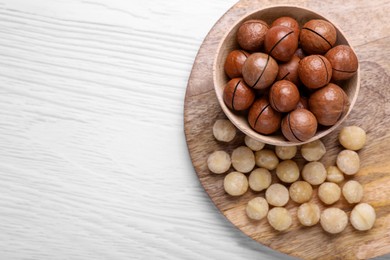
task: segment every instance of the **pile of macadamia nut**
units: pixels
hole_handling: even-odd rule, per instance
[[[276,146],[274,151],[264,144],[246,135],[244,140],[245,144],[234,149],[231,154],[221,150],[213,152],[208,156],[207,163],[208,169],[215,174],[226,174],[223,185],[225,192],[231,196],[241,196],[250,189],[257,194],[265,190],[264,197],[259,195],[247,202],[246,213],[249,218],[257,221],[267,217],[269,223],[275,230],[282,231],[288,230],[293,221],[290,211],[285,208],[290,199],[299,205],[296,215],[301,225],[306,226],[313,226],[319,222],[323,229],[328,233],[335,234],[342,232],[348,224],[348,214],[341,209],[331,206],[343,197],[348,204],[356,204],[350,213],[349,221],[355,229],[362,231],[371,229],[375,223],[376,217],[374,208],[366,203],[362,203],[364,187],[356,180],[351,180],[351,176],[357,173],[360,167],[360,159],[356,151],[362,149],[366,142],[366,132],[358,126],[343,127],[339,134],[339,142],[345,149],[338,154],[335,164],[327,167],[319,161],[326,153],[325,146],[320,139],[300,146],[300,153],[306,162],[301,171],[295,160],[298,150],[298,146]],[[216,139],[221,142],[230,142],[236,137],[236,129],[230,121],[225,119],[218,119],[213,126],[213,133]],[[312,199],[315,191],[324,208],[321,213],[319,205]],[[273,183],[272,173],[276,175],[278,181]],[[345,181],[346,176],[349,180]]]
[[[340,120],[349,108],[349,99],[342,87],[344,81],[354,76],[358,68],[358,60],[352,49],[347,45],[335,45],[337,40],[337,32],[335,28],[330,22],[320,19],[314,19],[305,23],[301,29],[297,21],[290,17],[279,17],[269,26],[265,21],[257,19],[245,21],[239,28],[237,32],[237,42],[241,49],[231,51],[227,56],[224,66],[225,73],[230,79],[225,86],[223,95],[224,103],[233,111],[247,111],[248,124],[258,133],[267,135],[272,134],[281,129],[283,136],[290,141],[299,142],[306,141],[316,134],[318,125],[331,126]]]

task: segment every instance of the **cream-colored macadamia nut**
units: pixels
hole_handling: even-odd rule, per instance
[[[340,187],[336,184],[331,182],[323,182],[319,187],[318,191],[318,195],[321,201],[326,204],[329,205],[334,203],[339,200],[341,195],[341,191]]]
[[[297,146],[276,146],[275,148],[275,152],[277,156],[278,157],[282,160],[287,160],[291,159],[296,155],[297,151]]]
[[[308,201],[311,199],[313,190],[311,185],[307,182],[303,181],[297,181],[293,183],[292,183],[289,189],[289,193],[291,198],[294,202],[301,203],[303,203]]]
[[[324,166],[321,162],[309,162],[303,167],[302,172],[302,176],[304,180],[313,185],[318,185],[324,182],[327,176],[327,172]]]
[[[321,159],[326,152],[326,149],[324,144],[319,140],[318,140],[305,144],[303,144],[301,148],[301,153],[303,158],[308,161],[317,161]]]
[[[344,174],[339,170],[337,166],[330,166],[328,167],[327,168],[327,176],[326,180],[330,182],[339,183],[343,181],[344,179]]]
[[[247,216],[251,219],[255,220],[259,220],[263,219],[267,215],[269,208],[269,206],[267,202],[264,198],[260,197],[256,197],[256,198],[250,200],[247,205],[246,210]]]
[[[239,196],[244,194],[248,189],[248,182],[247,178],[243,173],[237,172],[230,172],[232,173],[227,174],[224,179],[224,188],[227,193],[232,196]]]
[[[287,183],[291,183],[297,180],[298,179],[300,174],[298,165],[297,164],[297,163],[292,160],[285,160],[278,164],[276,168],[276,173],[279,179],[284,182]]]
[[[338,155],[336,161],[336,163],[338,167],[344,174],[349,175],[353,175],[357,173],[359,171],[360,167],[360,160],[358,155],[355,151],[347,150],[342,150]]]
[[[207,160],[207,165],[210,171],[217,174],[221,174],[226,172],[230,168],[231,164],[231,160],[229,154],[224,151],[216,151],[209,155],[209,156]]]
[[[320,223],[323,229],[327,232],[332,234],[336,234],[341,232],[344,230],[348,223],[348,217],[346,213],[340,209],[336,208],[326,208],[322,213],[320,219]]]
[[[265,193],[265,197],[268,203],[273,206],[283,206],[287,204],[289,200],[289,193],[287,188],[283,185],[276,183],[269,186]]]
[[[274,170],[277,166],[279,162],[279,160],[274,151],[267,149],[262,149],[262,150],[255,152],[255,157],[256,165],[259,167],[265,168],[269,170]]]
[[[248,136],[245,136],[245,139],[244,139],[246,146],[250,148],[250,149],[254,151],[258,151],[264,148],[265,144],[262,142],[256,140]]]
[[[347,149],[357,151],[355,150],[360,150],[365,145],[366,141],[366,132],[361,128],[357,126],[347,126],[349,127],[345,127],[340,131],[339,136],[339,141],[341,145]]]
[[[243,173],[247,173],[251,171],[254,168],[255,164],[255,158],[254,154],[252,150],[245,146],[241,146],[233,150],[231,158],[233,168],[238,171]]]
[[[280,207],[275,207],[270,210],[269,211],[267,217],[269,223],[275,230],[282,231],[286,230],[290,227],[292,223],[292,219],[291,215],[287,209]]]
[[[365,231],[370,229],[374,226],[376,218],[376,214],[374,208],[370,205],[366,203],[361,203],[357,205],[356,205],[351,212],[350,219],[352,226],[356,229],[360,231]]]
[[[297,216],[300,223],[304,226],[312,226],[318,223],[320,219],[320,210],[319,206],[313,203],[305,203],[301,205],[300,205],[297,212]]]
[[[225,142],[229,142],[233,140],[236,134],[236,129],[235,127],[229,120],[225,119],[219,119],[218,121],[217,119],[213,126],[213,134],[215,138],[219,141]]]
[[[351,181],[346,182],[343,187],[342,190],[343,195],[346,200],[351,204],[360,202],[363,196],[363,186],[358,182],[354,180],[349,180]]]
[[[254,169],[249,176],[249,184],[250,188],[254,191],[261,191],[267,188],[271,185],[272,179],[271,174],[267,169],[263,168],[256,168],[258,169]]]

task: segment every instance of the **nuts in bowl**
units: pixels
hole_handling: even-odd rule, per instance
[[[358,60],[354,51],[341,31],[336,25],[317,13],[303,8],[291,6],[277,6],[255,11],[241,18],[222,38],[214,61],[213,74],[214,86],[218,100],[224,112],[233,124],[244,133],[254,139],[265,143],[282,146],[286,146],[312,142],[330,133],[342,123],[353,108],[359,91],[360,81]]]

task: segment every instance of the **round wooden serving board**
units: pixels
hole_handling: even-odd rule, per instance
[[[390,66],[388,62],[390,55],[390,3],[385,1],[362,1],[345,0],[342,4],[338,1],[273,1],[245,0],[236,4],[219,20],[206,37],[197,55],[188,83],[184,108],[184,126],[187,143],[193,164],[200,181],[213,202],[226,217],[230,221],[243,232],[255,240],[274,249],[290,255],[306,259],[365,259],[390,253],[390,102]],[[230,152],[238,146],[243,144],[243,134],[239,133],[233,142],[226,144],[215,141],[212,132],[212,126],[216,119],[225,117],[217,101],[213,87],[212,74],[212,64],[216,53],[216,49],[225,29],[230,27],[237,18],[255,9],[271,6],[277,4],[293,4],[311,9],[334,21],[347,35],[359,58],[361,73],[361,87],[357,102],[351,114],[339,129],[322,139],[328,151],[322,161],[326,166],[335,164],[336,154],[342,149],[338,144],[337,135],[341,127],[347,125],[358,125],[365,129],[368,135],[367,145],[359,153],[361,160],[361,171],[353,177],[364,185],[364,201],[372,205],[377,212],[377,220],[373,229],[366,232],[355,231],[350,224],[341,234],[335,235],[325,234],[319,224],[309,228],[299,225],[296,216],[297,204],[290,201],[287,206],[294,218],[292,227],[287,232],[276,232],[269,225],[266,219],[259,221],[250,221],[245,214],[246,203],[255,196],[264,196],[264,192],[256,193],[249,191],[241,197],[231,197],[223,191],[223,175],[216,175],[209,172],[206,163],[208,155],[215,150],[224,150]],[[343,198],[333,206],[343,209],[349,214],[352,208]],[[313,200],[322,208],[326,208],[314,195]],[[303,160],[298,156],[299,165],[303,166]]]

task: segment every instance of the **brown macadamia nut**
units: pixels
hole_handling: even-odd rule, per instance
[[[339,186],[337,184],[330,182],[323,182],[319,187],[318,191],[318,195],[321,201],[326,204],[328,205],[332,204],[336,202],[340,199],[341,194],[341,190]]]
[[[330,82],[332,75],[332,68],[330,63],[324,56],[318,55],[311,55],[302,59],[299,64],[298,68],[298,72],[299,78],[303,84],[307,87],[311,89],[315,89],[320,88],[326,85]]]
[[[365,145],[366,141],[366,132],[361,128],[357,126],[347,126],[342,129],[339,134],[338,138],[340,143],[343,147],[347,149],[357,151],[355,150],[360,150]]]
[[[245,21],[239,28],[237,34],[237,41],[241,48],[245,50],[252,51],[256,51],[260,49],[263,45],[265,36],[269,28],[268,24],[264,21],[260,20],[256,20],[252,19],[252,20]]]
[[[351,204],[360,202],[363,196],[363,186],[358,182],[354,180],[349,180],[351,181],[346,182],[343,187],[342,190],[343,195],[346,200]]]
[[[289,193],[287,188],[283,185],[276,183],[269,186],[265,193],[265,197],[268,203],[273,206],[283,206],[287,204],[289,200]]]
[[[273,109],[268,100],[264,98],[259,99],[255,100],[249,111],[248,116],[248,121],[250,126],[257,132],[263,134],[269,134],[273,133],[279,129],[281,120],[281,114]]]
[[[254,169],[249,176],[249,187],[254,191],[260,192],[260,191],[264,190],[270,186],[272,181],[271,173],[266,169],[264,168],[256,168],[258,169]]]
[[[324,20],[320,19],[313,19],[304,24],[301,31],[300,36],[300,44],[304,51],[310,54],[322,54],[326,52],[335,45],[337,38],[337,33],[335,27],[330,23]]]
[[[307,97],[303,97],[301,96],[299,101],[296,107],[296,109],[301,108],[305,109],[309,109],[308,103],[308,99]]]
[[[321,140],[315,140],[315,141],[308,143],[302,145],[301,150],[302,157],[307,161],[317,161],[321,159],[324,155],[326,153],[326,149],[324,144],[323,144]]]
[[[232,50],[228,55],[225,61],[224,68],[225,72],[229,78],[237,78],[242,77],[242,68],[244,63],[249,55],[250,54],[242,50]]]
[[[253,220],[260,220],[267,216],[269,208],[269,206],[267,202],[264,198],[260,197],[256,197],[256,198],[251,199],[248,203],[246,207],[246,212],[248,217]]]
[[[309,101],[309,107],[312,112],[316,117],[319,124],[326,126],[330,126],[334,125],[337,121],[341,119],[342,117],[347,111],[349,107],[349,100],[347,95],[342,88],[333,83],[329,83],[328,85],[316,91],[310,96]]]
[[[267,32],[265,36],[264,45],[265,51],[274,58],[279,61],[286,62],[290,60],[298,47],[298,34],[295,33],[293,29],[283,26],[272,26]]]
[[[358,68],[358,60],[356,55],[353,50],[349,46],[345,45],[338,45],[328,51],[324,56],[328,59],[332,66],[332,80],[345,80],[350,78],[355,75]]]
[[[297,212],[297,216],[300,223],[304,226],[312,226],[318,223],[320,219],[320,209],[317,204],[311,203],[305,203],[301,205],[300,205]]]
[[[275,207],[270,210],[269,211],[267,217],[269,223],[275,230],[280,231],[284,231],[288,229],[291,225],[292,223],[292,219],[291,215],[287,209],[280,207]]]
[[[219,141],[224,142],[229,142],[233,140],[236,135],[236,129],[235,127],[229,120],[225,119],[218,119],[220,120],[216,120],[213,126],[213,134],[215,138]]]
[[[304,52],[302,48],[298,48],[295,53],[295,55],[301,59],[302,59],[307,56]]]
[[[283,118],[281,125],[282,132],[285,138],[293,142],[302,142],[307,140],[314,136],[317,130],[317,121],[315,116],[308,110],[299,108],[291,112]]]
[[[326,180],[330,182],[339,183],[343,181],[344,179],[344,174],[339,170],[337,166],[330,166],[328,167],[327,168],[327,176]]]
[[[360,159],[358,155],[355,151],[347,150],[342,150],[338,155],[336,159],[336,163],[338,167],[344,174],[349,175],[353,175],[357,173],[359,171],[360,167]]]
[[[293,56],[289,61],[285,63],[279,64],[279,69],[278,74],[276,79],[279,80],[286,80],[290,81],[296,85],[299,85],[300,81],[299,82],[298,69],[299,63],[301,59],[298,56],[294,55]]]
[[[278,164],[276,168],[276,173],[279,179],[283,182],[287,183],[291,183],[297,180],[298,179],[300,174],[299,169],[297,163],[292,160],[285,160]]]
[[[320,222],[323,229],[327,232],[331,234],[336,234],[342,232],[346,227],[348,223],[348,217],[346,213],[340,209],[336,208],[326,208],[322,213],[320,218]]]
[[[210,171],[217,174],[221,174],[224,173],[229,170],[229,169],[231,165],[231,160],[229,154],[224,151],[216,151],[209,155],[209,156],[207,160],[207,165]]]
[[[227,193],[232,196],[240,196],[244,194],[248,189],[248,182],[247,178],[243,173],[237,172],[232,172],[228,174],[227,174],[224,179],[224,188],[226,192]]]
[[[365,231],[369,230],[374,226],[376,219],[376,214],[374,208],[370,205],[366,203],[361,203],[357,205],[356,205],[352,211],[351,210],[350,221],[353,227],[357,230],[361,231]]]
[[[261,53],[253,53],[248,57],[243,66],[242,71],[243,77],[248,86],[257,89],[264,89],[270,86],[275,80],[278,73],[278,65],[276,61],[272,57],[267,54]]]
[[[309,162],[303,167],[302,172],[302,178],[306,181],[312,185],[318,185],[322,184],[325,180],[327,176],[327,174],[326,170],[324,166],[321,162]]]
[[[286,160],[291,159],[296,155],[297,151],[297,146],[276,146],[275,148],[275,152],[278,157],[282,160]]]
[[[252,150],[245,146],[241,146],[233,150],[231,158],[233,168],[238,171],[243,173],[247,173],[251,171],[254,168],[255,164],[255,158],[254,154]]]
[[[251,150],[256,151],[258,151],[264,148],[265,144],[262,142],[258,141],[254,139],[249,136],[245,136],[244,141],[247,147],[248,146]]]
[[[300,97],[299,91],[295,84],[289,81],[285,80],[281,80],[276,82],[271,86],[269,96],[269,100],[271,105],[276,111],[281,112],[289,112],[295,109],[299,101]]]
[[[274,151],[267,149],[262,149],[262,150],[255,152],[255,161],[257,166],[260,167],[270,170],[274,170],[277,166],[279,162],[279,160]]]
[[[223,94],[223,99],[225,104],[231,109],[235,111],[240,111],[248,109],[252,104],[254,102],[255,96],[254,90],[246,85],[246,84],[242,78],[234,78],[229,81],[225,86]]]
[[[299,24],[294,18],[286,16],[282,16],[284,17],[280,17],[275,20],[274,21],[271,26],[271,27],[278,26],[284,26],[294,30],[295,33],[298,37],[300,32],[300,28]]]
[[[311,199],[313,190],[311,185],[307,182],[303,181],[297,181],[293,183],[292,184],[289,189],[290,198],[295,202],[298,203],[303,203],[308,201]]]

